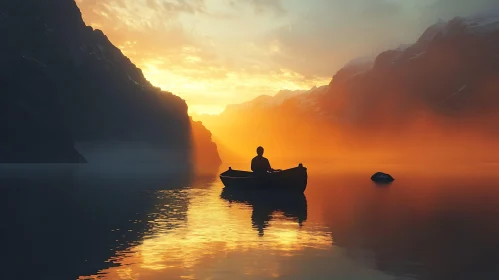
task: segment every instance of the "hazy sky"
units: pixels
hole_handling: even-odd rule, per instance
[[[457,15],[467,15],[497,7],[498,0],[76,0],[87,24],[104,31],[113,43],[122,49],[143,72],[152,83],[185,99],[192,113],[219,113],[227,104],[243,102],[262,94],[273,94],[282,89],[305,89],[329,83],[332,75],[348,61],[359,56],[372,55],[401,44],[414,42],[425,29],[440,18],[447,19]]]

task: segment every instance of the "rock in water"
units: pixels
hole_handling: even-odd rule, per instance
[[[377,172],[371,176],[371,180],[375,182],[382,183],[386,183],[394,181],[394,178],[389,174],[381,172]]]

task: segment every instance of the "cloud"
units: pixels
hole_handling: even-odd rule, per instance
[[[496,0],[426,0],[414,1],[392,0],[317,0],[297,5],[293,11],[295,15],[291,20],[272,30],[268,30],[265,35],[259,38],[259,45],[263,48],[278,50],[267,54],[267,59],[283,67],[299,73],[307,77],[318,76],[331,76],[351,59],[362,56],[373,56],[385,50],[395,48],[399,45],[415,42],[425,29],[435,23],[439,18],[448,19],[459,15],[464,16],[499,6]]]
[[[496,5],[497,0],[420,0],[416,1],[398,0],[162,0],[76,0],[81,9],[86,23],[100,29],[138,65],[152,82],[180,95],[196,106],[203,106],[199,102],[233,103],[237,100],[244,101],[261,94],[270,94],[269,89],[296,88],[300,86],[306,88],[327,83],[336,71],[350,60],[360,56],[373,55],[401,44],[414,42],[427,27],[441,18],[447,19],[457,15],[464,15],[488,9]],[[232,87],[231,83],[244,85],[244,89]],[[213,99],[201,97],[211,95]],[[225,102],[221,102],[220,95]]]
[[[281,0],[229,0],[229,5],[236,9],[243,5],[249,5],[253,10],[255,14],[263,14],[269,12],[275,13],[277,15],[283,15],[287,13],[283,6]]]
[[[484,12],[491,10],[499,10],[499,2],[496,0],[475,0],[471,1],[465,0],[438,0],[433,3],[427,6],[422,10],[422,14],[427,18],[434,21],[436,18],[440,18],[449,19],[456,16],[465,16],[472,15],[477,13]]]
[[[253,38],[246,33],[255,32],[254,16],[258,12],[262,24],[274,17],[269,12],[282,14],[283,10],[279,1],[264,1],[242,0],[237,3],[237,9],[228,5],[220,5],[221,1],[199,0],[190,1],[130,0],[125,1],[111,0],[79,0],[78,4],[82,10],[83,16],[87,24],[102,29],[115,44],[141,68],[148,79],[154,84],[183,97],[193,107],[211,106],[211,111],[216,105],[220,111],[226,104],[253,98],[261,94],[272,94],[284,86],[289,88],[304,87],[308,88],[314,86],[316,81],[306,81],[299,75],[288,75],[289,71],[283,69],[278,65],[271,65],[251,57]],[[215,15],[229,15],[221,17]]]
[[[306,9],[295,16],[294,20],[270,31],[261,39],[261,43],[270,46],[278,46],[279,52],[275,52],[271,55],[271,59],[282,66],[298,72],[306,76],[332,76],[336,70],[352,58],[375,53],[400,43],[414,39],[414,34],[420,29],[414,25],[415,16],[407,11],[407,6],[399,3],[384,1],[373,1],[348,0],[330,1],[314,1],[315,7]]]
[[[204,9],[204,0],[192,0],[188,2],[183,0],[138,0],[130,1],[108,0],[79,0],[78,3],[83,12],[83,16],[86,23],[104,31],[115,45],[119,47],[128,55],[134,58],[134,62],[141,64],[141,61],[157,57],[174,55],[180,53],[186,46],[201,49],[199,39],[189,33],[178,19],[183,13],[191,14],[202,13]]]
[[[282,15],[286,13],[286,11],[283,7],[281,1],[282,0],[245,0],[245,2],[249,2],[249,4],[253,6],[254,11],[258,14],[260,13],[264,13],[267,11],[271,11],[277,14],[278,15]]]

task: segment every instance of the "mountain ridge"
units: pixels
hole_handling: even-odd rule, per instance
[[[193,155],[192,129],[206,129],[201,126],[193,124],[187,113],[187,105],[183,99],[153,86],[144,76],[141,70],[115,46],[109,40],[102,31],[86,26],[82,18],[81,13],[74,0],[49,0],[45,1],[23,0],[23,4],[8,2],[0,2],[0,28],[7,44],[0,45],[0,59],[3,63],[2,74],[13,77],[11,70],[17,66],[28,64],[38,69],[30,75],[23,75],[21,68],[8,90],[1,95],[5,100],[4,104],[11,104],[17,99],[33,108],[32,111],[43,111],[38,118],[57,128],[59,134],[65,134],[65,145],[53,145],[69,147],[69,138],[74,142],[109,142],[118,141],[147,142],[154,146],[168,147],[176,151],[181,151],[175,161],[188,161]],[[0,153],[0,161],[11,161],[17,157],[21,161],[54,161],[48,154],[38,159],[34,154],[32,160],[19,146],[17,156],[3,158]],[[53,85],[52,89],[37,79],[42,75]],[[5,121],[9,127],[20,127],[13,118]],[[40,83],[30,88],[23,86],[26,80]],[[52,141],[57,144],[61,138],[54,133]],[[57,108],[57,112],[46,111],[46,107]],[[71,149],[67,148],[69,154],[75,152],[74,145]],[[220,162],[219,158],[212,158],[213,162]],[[4,146],[6,151],[13,142]],[[67,157],[67,161],[74,162],[73,158]],[[42,104],[39,99],[48,99]],[[44,143],[38,150],[43,151]],[[204,147],[214,147],[207,143]],[[15,134],[17,130],[13,129],[11,134]],[[48,129],[42,126],[41,131]],[[40,137],[34,134],[33,138]]]
[[[481,135],[499,136],[499,131],[493,124],[499,117],[499,97],[496,93],[499,87],[499,29],[495,29],[495,21],[486,16],[484,21],[492,25],[478,25],[488,32],[468,32],[469,28],[456,28],[464,23],[477,23],[477,16],[469,19],[456,18],[429,27],[415,43],[379,53],[372,64],[367,63],[358,68],[348,64],[337,72],[326,87],[320,93],[300,95],[287,99],[280,105],[251,114],[232,115],[230,123],[224,123],[221,118],[216,120],[227,125],[214,126],[209,122],[205,123],[217,138],[227,138],[240,145],[242,150],[252,152],[257,145],[266,145],[280,156],[285,155],[293,158],[312,155],[319,157],[342,153],[359,154],[385,150],[389,153],[395,150],[403,151],[417,147],[424,142],[428,147],[444,143],[454,143],[457,147],[473,143],[473,149],[482,149],[479,144]],[[266,135],[278,130],[283,134],[277,139],[269,139]],[[242,126],[250,133],[259,134],[250,136],[241,133]],[[440,31],[453,30],[442,36]],[[436,36],[428,35],[437,29]]]

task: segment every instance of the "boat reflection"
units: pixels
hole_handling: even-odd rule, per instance
[[[230,193],[223,191],[221,182],[214,181],[206,187],[194,182],[191,187],[180,191],[173,190],[159,191],[164,197],[179,196],[188,197],[188,205],[184,216],[176,227],[169,227],[170,222],[176,223],[172,212],[164,209],[176,209],[176,201],[166,204],[158,204],[159,208],[153,210],[154,219],[149,220],[150,229],[141,243],[118,253],[119,258],[110,260],[119,266],[103,270],[96,275],[79,279],[115,279],[140,279],[207,279],[213,276],[217,279],[238,279],[241,271],[250,279],[267,278],[292,273],[292,269],[282,263],[291,258],[302,259],[302,252],[327,252],[332,246],[332,236],[323,225],[307,222],[307,203],[304,194],[295,194],[280,196],[264,196],[260,193]],[[265,229],[264,237],[254,233],[256,227],[262,235]],[[251,219],[253,226],[247,224]]]
[[[260,236],[264,236],[264,231],[268,226],[275,212],[280,212],[287,218],[296,221],[301,227],[307,218],[307,201],[305,195],[302,193],[294,193],[268,192],[256,190],[233,190],[224,188],[221,194],[221,198],[231,203],[233,202],[247,204],[253,208],[251,218],[253,227],[257,229]]]

